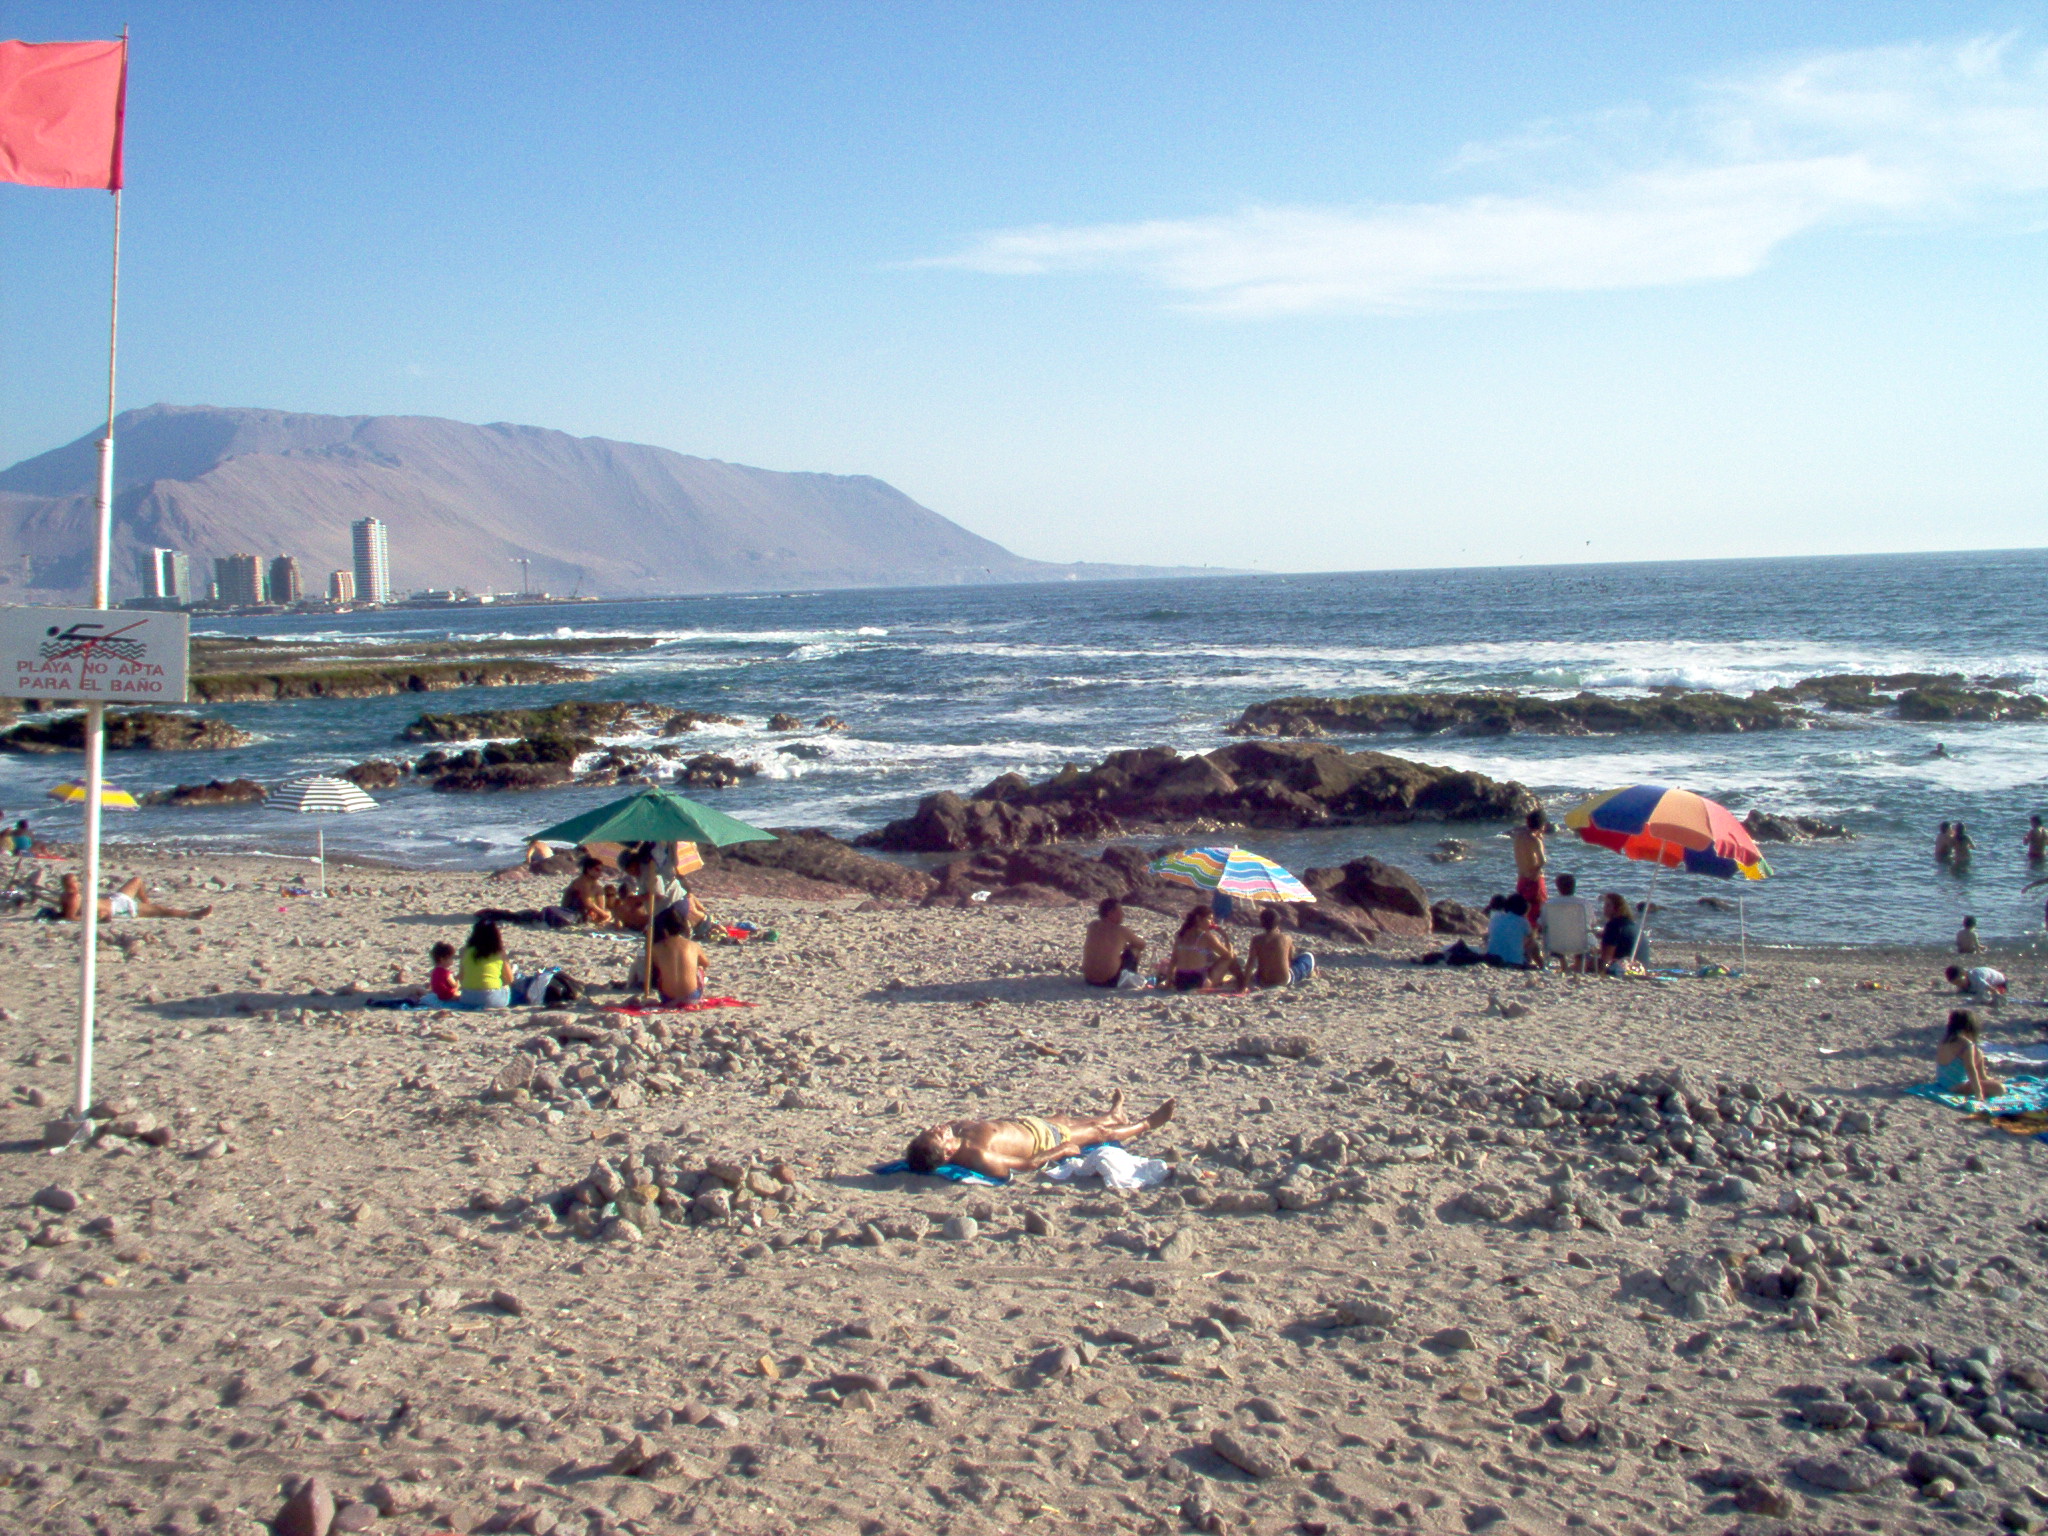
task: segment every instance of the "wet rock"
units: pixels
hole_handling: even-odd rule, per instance
[[[138,798],[143,805],[175,807],[251,804],[260,802],[266,795],[264,786],[250,779],[237,779],[226,781],[215,779],[202,784],[180,784],[168,790],[151,791]]]

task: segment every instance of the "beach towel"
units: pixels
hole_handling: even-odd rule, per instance
[[[694,1003],[679,1004],[671,1003],[647,1004],[601,1004],[601,1011],[638,1017],[658,1014],[683,1013],[723,1008],[736,1008],[753,1007],[754,1003],[730,997],[708,997]]]
[[[1936,1083],[1921,1083],[1908,1086],[1904,1091],[1909,1095],[1923,1098],[1966,1114],[1995,1116],[2048,1112],[2048,1078],[2017,1076],[2005,1079],[2005,1091],[1995,1098],[1984,1100],[1944,1089]]]
[[[1172,1170],[1163,1161],[1135,1156],[1116,1142],[1092,1145],[1076,1156],[1070,1157],[1042,1170],[1044,1178],[1063,1183],[1098,1176],[1106,1187],[1124,1190],[1140,1190],[1154,1188],[1166,1182]]]
[[[1008,1184],[1010,1180],[991,1177],[976,1170],[953,1164],[943,1164],[925,1176],[935,1177],[959,1183],[988,1185],[1000,1187]],[[873,1167],[871,1171],[877,1175],[887,1176],[913,1173],[907,1160],[898,1160]]]

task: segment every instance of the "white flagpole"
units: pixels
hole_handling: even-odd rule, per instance
[[[104,781],[104,704],[95,702],[86,705],[86,795],[83,905],[81,913],[80,1014],[75,1117],[83,1122],[91,1105],[95,1022],[100,846]],[[121,191],[113,190],[114,206],[106,432],[98,447],[93,607],[104,610],[110,607],[111,524],[114,489],[114,442],[121,222]]]

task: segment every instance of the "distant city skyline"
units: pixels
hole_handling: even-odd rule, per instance
[[[6,25],[29,38],[132,35],[122,406],[165,401],[531,424],[771,468],[872,476],[1029,558],[1320,569],[2005,547],[2048,541],[2047,384],[2048,0],[1979,7],[1824,0],[1803,7],[1294,5],[707,8],[626,1],[590,16],[513,0],[466,27],[429,8],[285,1],[266,10],[28,0]],[[28,457],[91,427],[104,370],[106,198],[0,186],[10,238],[0,264],[0,462]]]

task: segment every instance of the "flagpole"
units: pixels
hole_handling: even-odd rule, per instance
[[[86,704],[86,794],[83,899],[81,914],[80,1009],[75,1118],[84,1122],[91,1107],[96,999],[102,807],[104,788],[104,703]],[[103,610],[110,607],[111,526],[114,490],[114,435],[116,396],[122,191],[115,187],[113,219],[106,432],[98,444],[98,483],[95,507],[95,545],[93,607]]]

